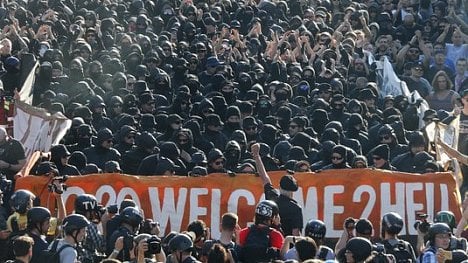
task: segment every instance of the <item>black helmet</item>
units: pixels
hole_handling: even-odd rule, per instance
[[[456,220],[454,214],[450,211],[441,211],[437,213],[434,219],[434,222],[437,223],[445,223],[452,229],[456,227]]]
[[[256,215],[264,216],[265,217],[272,218],[279,213],[279,209],[276,203],[270,200],[264,200],[258,203],[255,211]]]
[[[87,227],[90,223],[83,215],[77,214],[71,214],[66,217],[63,221],[62,226],[66,234],[71,234],[73,231],[82,229],[83,228]]]
[[[368,239],[361,237],[354,237],[347,242],[346,245],[345,249],[350,251],[352,253],[354,258],[356,262],[364,261],[366,259],[370,256],[372,252],[372,248],[373,248],[371,243]]]
[[[383,215],[382,219],[382,223],[381,221],[383,231],[386,231],[391,234],[397,234],[402,230],[403,226],[403,221],[402,217],[398,214],[394,212],[390,212]]]
[[[193,246],[193,242],[191,238],[188,235],[184,234],[178,234],[170,240],[169,244],[169,248],[171,252],[178,251],[184,251],[192,248]]]
[[[123,220],[123,222],[127,223],[133,227],[136,227],[140,225],[143,220],[143,217],[139,209],[138,209],[134,207],[127,207],[121,212],[121,216]]]
[[[307,222],[305,229],[305,236],[311,237],[314,238],[322,239],[325,237],[326,233],[326,226],[323,221],[315,219],[316,220],[311,220]]]
[[[75,208],[75,213],[84,215],[86,212],[90,212],[97,211],[98,205],[96,197],[92,195],[88,194],[83,194],[78,196],[75,200],[74,206]]]
[[[435,240],[435,236],[438,234],[451,234],[451,230],[452,231],[449,226],[445,223],[434,223],[429,227],[428,234],[428,240],[433,244]]]
[[[51,218],[51,214],[49,210],[47,208],[43,207],[33,207],[27,211],[27,223],[28,227],[33,227],[37,223],[41,224],[45,221]]]
[[[18,190],[11,196],[11,200],[12,206],[16,212],[20,213],[18,214],[23,214],[27,212],[27,208],[30,201],[35,199],[35,195],[31,192],[28,190],[20,189],[22,190]]]

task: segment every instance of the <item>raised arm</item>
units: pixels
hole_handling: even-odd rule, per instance
[[[260,144],[256,143],[251,146],[251,152],[256,164],[256,168],[258,173],[262,180],[263,184],[264,185],[269,183],[270,184],[271,184],[271,180],[268,174],[267,173],[263,163],[260,155],[259,154],[260,148]]]

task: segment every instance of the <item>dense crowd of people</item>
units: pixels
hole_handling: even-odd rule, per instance
[[[423,232],[416,248],[397,239],[403,223],[399,214],[386,214],[382,219],[382,243],[371,245],[372,224],[364,219],[344,221],[343,235],[333,250],[323,245],[326,231],[322,221],[303,222],[301,208],[291,197],[298,187],[293,175],[283,176],[278,191],[271,183],[267,171],[287,170],[291,173],[366,167],[413,173],[431,173],[445,170],[435,159],[435,145],[430,143],[425,127],[436,121],[449,124],[459,115],[458,146],[437,142],[451,156],[460,161],[464,178],[460,186],[462,196],[468,187],[468,46],[467,42],[468,18],[465,0],[394,0],[358,1],[320,0],[258,1],[144,0],[122,1],[0,1],[1,114],[6,116],[25,80],[38,62],[33,89],[33,105],[53,113],[60,113],[73,121],[61,144],[51,146],[49,155],[34,166],[32,174],[57,178],[49,187],[56,197],[58,215],[34,204],[35,194],[23,189],[14,189],[16,175],[27,161],[23,145],[0,127],[0,165],[3,202],[0,212],[0,261],[15,258],[19,262],[46,262],[44,250],[59,251],[60,262],[111,262],[116,260],[178,262],[258,262],[284,259],[302,262],[308,259],[360,262],[368,259],[429,262],[460,261],[466,260],[466,240],[455,238],[448,210]],[[175,233],[160,239],[157,223],[145,220],[133,202],[126,200],[115,212],[98,209],[96,198],[91,195],[78,196],[73,214],[66,212],[61,197],[63,176],[77,176],[97,173],[121,173],[144,176],[170,175],[203,176],[212,173],[249,173],[259,175],[263,181],[266,199],[257,205],[255,225],[240,231],[235,214],[223,214],[221,236],[211,240],[203,221],[192,222],[184,233]],[[375,61],[389,60],[396,75],[405,82],[410,92],[417,91],[423,100],[414,101],[401,94],[383,94],[379,68]],[[468,215],[464,215],[455,234],[460,237],[464,229]],[[416,112],[424,99],[431,108],[422,113]],[[423,115],[424,126],[419,125],[419,114]],[[408,254],[394,253],[394,246]],[[57,242],[43,239],[58,236]]]

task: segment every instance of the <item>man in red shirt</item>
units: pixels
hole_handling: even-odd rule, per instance
[[[238,242],[241,248],[241,255],[242,261],[246,263],[253,262],[262,262],[274,259],[279,259],[279,251],[281,248],[284,241],[283,235],[277,230],[269,226],[280,221],[278,207],[275,202],[268,200],[264,200],[259,202],[256,208],[255,215],[255,224],[241,230],[239,234],[239,238]]]

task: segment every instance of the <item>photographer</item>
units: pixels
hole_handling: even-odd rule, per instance
[[[397,262],[416,262],[416,256],[413,248],[410,243],[398,238],[398,234],[400,233],[403,228],[403,220],[400,215],[394,212],[390,212],[385,214],[382,218],[381,225],[381,235],[382,241],[384,248],[384,252],[388,254],[392,254],[395,258]]]
[[[109,240],[107,244],[107,255],[109,255],[116,252],[113,245],[119,237],[123,237],[123,248],[118,253],[116,258],[120,260],[131,260],[130,253],[133,247],[133,237],[138,231],[141,224],[143,220],[143,216],[138,208],[130,207],[126,207],[121,213],[118,217],[120,224],[119,228],[112,233]]]
[[[436,223],[445,223],[449,226],[452,231],[453,235],[453,229],[455,229],[457,225],[456,222],[455,215],[450,211],[439,211],[436,215],[434,219],[435,224]],[[449,250],[453,251],[458,249],[460,250],[467,251],[467,241],[465,238],[461,237],[457,237],[454,235],[451,236]]]
[[[450,227],[444,223],[435,223],[430,226],[428,233],[428,239],[429,243],[428,246],[420,256],[420,263],[444,262],[447,260],[452,260],[454,254],[446,250],[449,250],[450,245],[451,231]]]
[[[192,239],[186,234],[178,234],[170,240],[169,244],[169,248],[171,252],[171,257],[170,263],[196,263],[201,262],[192,256],[192,252],[194,248]]]
[[[88,194],[83,194],[76,197],[74,205],[75,213],[80,214],[86,217],[90,222],[86,230],[86,237],[83,242],[83,246],[84,250],[82,262],[85,263],[90,263],[95,262],[97,258],[105,252],[105,240],[103,235],[99,231],[97,227],[101,221],[101,217],[105,213],[100,210],[101,206],[99,206],[95,197],[95,196]]]

